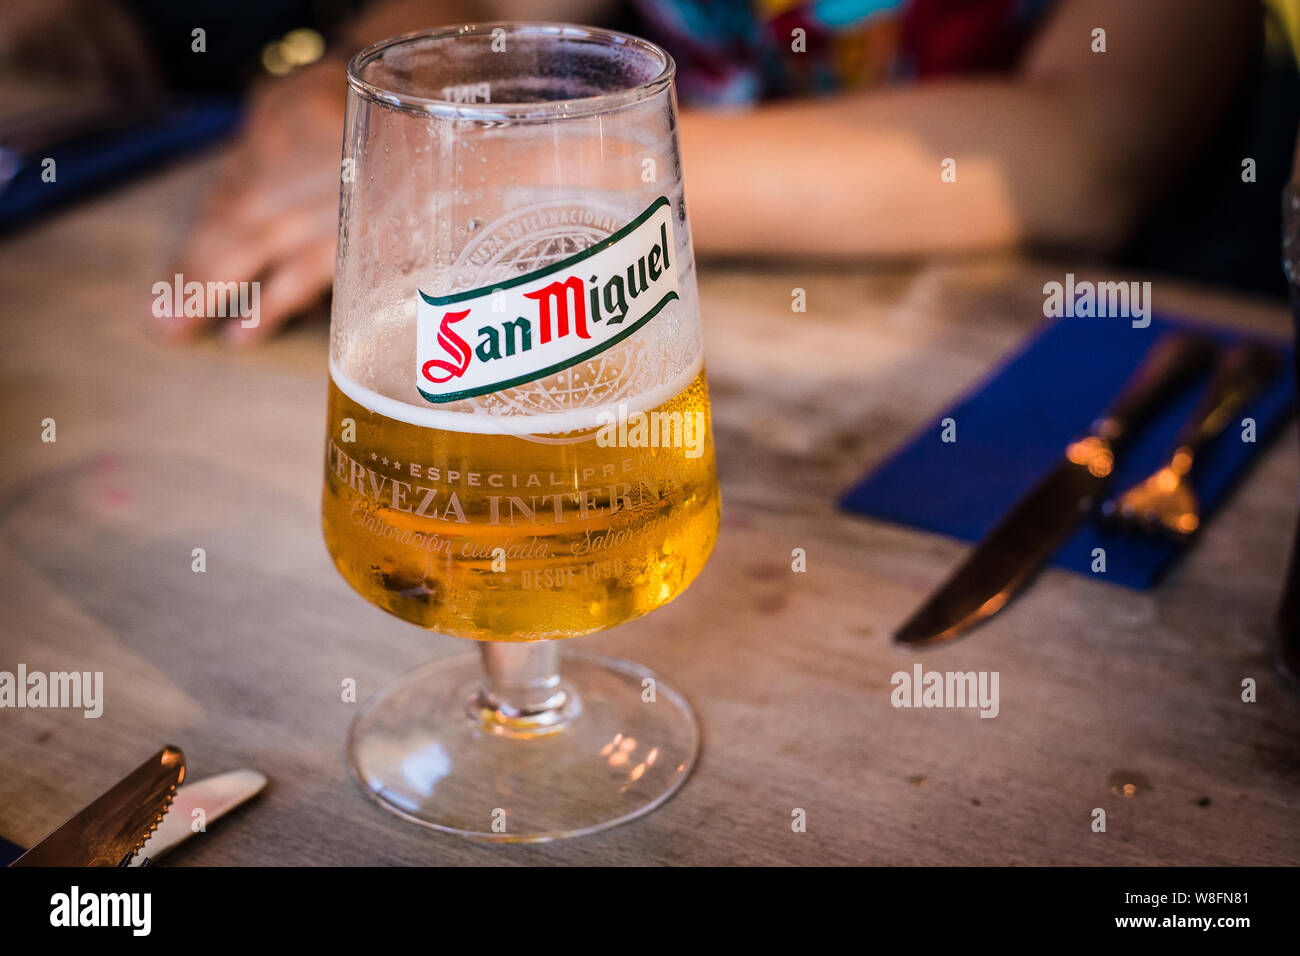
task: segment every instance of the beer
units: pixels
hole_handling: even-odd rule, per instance
[[[351,773],[374,799],[407,820],[489,841],[547,841],[609,827],[650,811],[681,786],[695,762],[701,736],[691,708],[670,681],[631,661],[558,650],[558,639],[601,631],[653,610],[679,595],[703,569],[718,532],[719,508],[697,284],[681,172],[670,55],[637,37],[575,25],[490,23],[414,33],[375,44],[350,61],[330,346],[330,376],[322,512],[326,546],[343,577],[369,602],[429,630],[476,640],[478,654],[446,656],[397,678],[358,707],[346,743]]]
[[[577,636],[608,628],[651,611],[678,596],[701,570],[715,542],[719,508],[705,375],[702,365],[649,394],[613,407],[545,417],[548,427],[567,426],[547,434],[524,434],[532,420],[420,407],[381,396],[348,379],[336,365],[331,370],[322,518],[327,546],[342,576],[367,600],[412,623],[448,634],[480,640],[525,641]]]

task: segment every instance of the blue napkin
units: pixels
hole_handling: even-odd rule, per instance
[[[7,866],[15,860],[25,852],[22,847],[0,837],[0,867]]]
[[[1050,322],[978,387],[940,415],[840,499],[849,510],[974,542],[982,538],[997,522],[1108,405],[1160,333],[1182,330],[1198,332],[1226,345],[1245,338],[1218,328],[1153,316],[1149,328],[1133,328],[1129,320],[1114,318],[1063,318]],[[1279,372],[1270,385],[1236,416],[1233,424],[1198,456],[1192,485],[1201,503],[1203,520],[1209,518],[1269,439],[1289,419],[1293,402],[1292,351],[1285,342],[1268,340],[1279,351]],[[1106,580],[1136,589],[1150,589],[1184,549],[1173,543],[1104,527],[1094,512],[1052,558],[1053,565],[1091,576],[1094,548],[1106,549]],[[1209,383],[1206,378],[1167,404],[1122,450],[1109,491],[1116,494],[1150,475],[1170,452],[1175,437]],[[1257,423],[1256,443],[1242,442],[1241,419],[1250,417]],[[956,423],[956,442],[941,441],[942,419],[951,417]]]
[[[234,128],[239,115],[237,102],[226,99],[190,101],[174,105],[159,117],[141,125],[85,138],[50,148],[44,153],[56,161],[54,182],[42,182],[42,156],[24,157],[16,175],[0,193],[0,230],[6,230],[90,190],[119,181],[133,173],[223,136]]]

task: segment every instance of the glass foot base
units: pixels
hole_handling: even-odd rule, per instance
[[[479,698],[483,675],[478,655],[435,662],[407,673],[369,698],[349,728],[347,752],[351,773],[375,800],[401,817],[432,828],[480,840],[503,842],[544,842],[598,831],[641,816],[663,803],[681,786],[693,768],[699,749],[699,729],[686,699],[648,670],[632,662],[567,651],[561,657],[562,698],[549,722],[503,720]]]

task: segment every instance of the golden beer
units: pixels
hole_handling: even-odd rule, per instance
[[[719,518],[719,500],[705,376],[702,366],[653,408],[617,410],[618,420],[631,423],[540,436],[492,433],[492,416],[436,412],[378,397],[331,370],[322,523],[328,548],[342,576],[367,600],[412,623],[440,632],[477,640],[526,641],[578,636],[607,628],[649,612],[678,596],[702,569],[714,545]]]
[[[340,574],[368,601],[422,628],[476,640],[478,653],[443,657],[398,677],[358,707],[346,741],[350,772],[369,795],[399,816],[440,830],[494,842],[548,841],[603,829],[651,811],[680,787],[698,758],[700,731],[690,706],[669,680],[637,663],[558,647],[557,639],[597,632],[654,610],[683,592],[704,567],[718,533],[719,501],[704,368],[699,294],[681,173],[671,56],[640,38],[567,23],[459,24],[382,41],[351,60],[342,156],[361,173],[342,177],[329,358],[330,378],[322,510],[325,541]]]

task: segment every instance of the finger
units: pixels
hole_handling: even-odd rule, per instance
[[[250,277],[259,273],[276,261],[292,257],[295,253],[317,240],[333,236],[337,228],[337,202],[327,196],[309,195],[298,205],[286,208],[276,216],[250,223],[224,217],[215,221],[196,240],[195,251],[210,268],[219,269],[222,275]]]
[[[288,211],[256,228],[231,220],[228,213],[210,214],[202,219],[200,227],[173,271],[182,275],[184,281],[241,282],[267,278],[284,264],[301,258],[303,254],[323,244],[332,250],[337,234],[337,202],[331,198],[315,197],[309,204]],[[181,315],[159,318],[159,330],[172,341],[188,341],[212,321],[208,315]]]
[[[178,344],[188,342],[194,339],[200,331],[212,321],[205,313],[197,315],[186,315],[184,306],[187,299],[183,287],[179,313],[175,313],[173,309],[165,309],[160,316],[158,309],[151,307],[150,313],[155,330],[167,341]],[[178,267],[173,267],[170,276],[181,275],[184,283],[191,281]],[[206,310],[206,294],[203,301]]]
[[[197,233],[165,273],[165,285],[180,287],[179,301],[164,300],[161,305],[157,296],[150,302],[148,321],[157,333],[170,342],[181,343],[190,341],[213,320],[206,313],[206,284],[201,306],[192,312],[189,308],[191,283],[205,283],[219,276],[224,280],[252,279],[252,275],[234,276],[207,254],[212,242],[202,239],[204,233],[219,226],[209,220],[204,220]]]
[[[231,343],[249,345],[262,342],[287,321],[316,303],[329,288],[332,281],[335,253],[335,242],[321,239],[277,265],[260,287],[259,307],[255,325],[242,321],[232,321],[224,328]]]
[[[223,203],[223,213],[232,223],[243,228],[266,228],[280,218],[301,207],[315,206],[336,217],[338,208],[340,170],[334,159],[324,160],[309,153],[286,158],[258,170],[233,174],[225,181],[226,197]]]
[[[169,270],[169,276],[179,276],[177,281],[187,286],[195,281],[206,289],[208,283],[252,282],[272,264],[270,257],[260,254],[249,236],[242,246],[229,244],[226,236],[220,234],[225,227],[223,221],[207,219],[175,265]],[[177,343],[190,341],[218,317],[206,314],[206,295],[203,306],[195,314],[183,308],[179,314],[157,315],[157,310],[151,310],[158,330],[166,339]]]
[[[290,212],[256,230],[231,221],[226,214],[210,215],[202,219],[199,230],[185,250],[172,274],[180,274],[183,281],[248,282],[270,274],[283,262],[293,260],[303,251],[323,242],[333,243],[336,231],[336,214],[328,204],[318,202]],[[163,316],[159,320],[160,329],[167,338],[177,341],[188,341],[214,318],[204,315]]]

